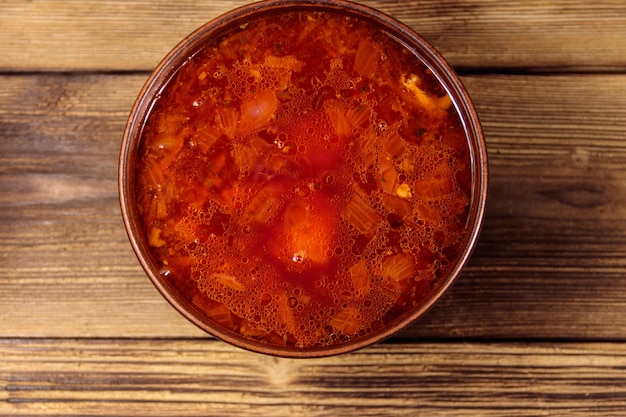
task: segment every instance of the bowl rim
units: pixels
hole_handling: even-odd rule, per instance
[[[264,0],[233,9],[205,23],[178,43],[161,61],[146,80],[132,108],[124,131],[120,150],[118,176],[119,201],[124,225],[133,250],[143,269],[162,296],[184,317],[205,332],[233,345],[249,351],[280,357],[303,358],[326,357],[354,351],[379,342],[397,333],[421,317],[443,296],[458,277],[470,258],[482,228],[487,200],[488,170],[486,143],[477,112],[461,80],[452,67],[434,47],[408,26],[392,17],[371,7],[344,0]],[[143,125],[154,102],[153,97],[162,91],[181,65],[198,51],[204,39],[239,21],[256,14],[269,11],[294,9],[331,10],[348,13],[373,22],[383,28],[388,35],[418,56],[433,73],[449,94],[461,120],[469,146],[472,186],[467,226],[469,230],[465,244],[454,267],[429,298],[417,308],[378,330],[344,343],[322,347],[301,348],[268,344],[240,336],[202,320],[203,315],[200,309],[182,299],[159,274],[157,266],[152,263],[149,248],[140,238],[143,234],[139,222],[134,193],[135,173],[133,169]]]

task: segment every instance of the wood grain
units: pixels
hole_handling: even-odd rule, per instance
[[[501,1],[493,0],[462,1],[456,0],[415,0],[399,2],[394,0],[363,0],[363,4],[377,8],[410,26],[432,43],[457,68],[477,70],[580,70],[623,71],[626,67],[626,3],[620,0],[602,0],[589,3],[564,0]],[[70,2],[56,1],[5,0],[0,6],[0,71],[132,71],[153,69],[166,53],[188,34],[209,20],[235,7],[247,4],[247,0],[164,1],[88,0]]]
[[[576,75],[558,76],[474,75],[463,78],[478,108],[488,142],[491,176],[487,216],[479,244],[467,268],[453,288],[425,318],[399,336],[407,338],[451,338],[464,337],[505,338],[626,340],[626,119],[626,77],[619,75]],[[151,285],[138,264],[127,241],[119,213],[116,183],[118,151],[126,117],[146,75],[35,74],[0,76],[0,277],[0,337],[197,337],[203,334],[173,311]]]
[[[444,343],[382,344],[345,356],[310,360],[295,360],[267,357],[238,350],[219,341],[160,340],[10,340],[0,340],[0,414],[15,416],[82,416],[86,415],[153,416],[237,415],[244,416],[416,416],[537,416],[541,415],[596,416],[616,416],[626,408],[626,386],[624,382],[626,347],[613,344],[571,344],[551,345]]]

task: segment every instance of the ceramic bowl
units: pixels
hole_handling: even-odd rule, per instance
[[[124,223],[133,248],[146,274],[167,301],[179,312],[202,330],[238,347],[265,354],[299,358],[328,356],[353,351],[383,340],[412,324],[420,317],[445,293],[462,271],[476,243],[483,220],[487,190],[487,171],[486,148],[478,117],[469,96],[454,70],[430,44],[410,28],[389,16],[366,6],[339,0],[297,1],[270,0],[251,4],[231,11],[207,23],[179,43],[161,62],[147,80],[133,107],[124,133],[119,164],[119,192]],[[181,68],[187,66],[203,47],[209,44],[218,49],[225,33],[233,28],[249,31],[248,23],[255,21],[256,17],[294,12],[309,14],[316,19],[327,13],[375,27],[378,34],[403,47],[410,58],[420,62],[450,99],[444,106],[457,113],[468,162],[468,187],[464,204],[463,234],[455,247],[457,252],[443,273],[434,281],[428,284],[430,289],[421,299],[414,299],[402,314],[390,320],[378,320],[376,325],[369,323],[367,329],[358,331],[351,328],[357,322],[332,322],[339,330],[328,325],[317,325],[317,331],[323,333],[319,327],[328,329],[323,343],[304,344],[290,340],[285,336],[279,336],[276,343],[266,337],[259,337],[258,332],[244,332],[229,328],[204,310],[201,302],[197,302],[189,292],[174,284],[164,269],[164,262],[155,255],[155,247],[161,241],[150,234],[142,220],[145,210],[139,210],[138,174],[142,137],[156,103],[167,91]],[[427,227],[428,215],[421,212],[412,216],[413,227]],[[404,189],[400,186],[392,191],[394,199],[407,198],[410,188],[420,181],[416,181]],[[416,90],[418,81],[408,75],[400,80],[407,90]],[[190,276],[178,279],[187,280],[193,294],[199,294],[195,279]],[[403,277],[402,285],[422,285],[417,277]],[[390,259],[382,257],[369,263],[374,270],[379,271],[380,263]],[[367,294],[361,294],[361,305],[370,305]],[[261,317],[260,321],[271,327],[273,318]],[[409,145],[414,148],[423,144],[419,138]],[[220,279],[232,279],[223,274],[209,274]],[[412,166],[418,163],[405,157],[404,161]],[[401,258],[393,258],[392,266],[402,262]],[[239,283],[224,282],[238,290]],[[243,133],[254,134],[254,125]],[[411,259],[411,270],[420,269],[414,263]],[[382,50],[379,57],[390,59]],[[335,92],[336,103],[343,97]],[[264,124],[275,123],[274,119],[270,118]],[[420,136],[423,132],[417,128],[415,135]],[[447,140],[440,138],[430,138],[436,141]],[[277,39],[284,38],[279,31]],[[333,332],[346,334],[339,337]],[[402,129],[412,128],[405,124]],[[240,323],[236,329],[245,327]],[[307,334],[316,331],[310,328]],[[276,31],[291,29],[284,27]]]

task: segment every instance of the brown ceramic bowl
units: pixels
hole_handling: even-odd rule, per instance
[[[234,345],[254,352],[287,357],[321,357],[353,351],[385,339],[414,322],[428,310],[446,291],[461,272],[476,242],[484,215],[487,187],[487,165],[485,144],[478,117],[468,95],[455,72],[434,48],[407,26],[374,9],[341,0],[314,0],[296,1],[270,0],[248,5],[229,12],[209,22],[190,35],[171,51],[152,73],[139,95],[130,115],[122,143],[119,170],[119,187],[121,207],[125,226],[133,248],[142,266],[153,283],[170,304],[185,317],[204,331]],[[324,342],[305,345],[290,342],[289,337],[281,337],[277,344],[250,331],[245,336],[235,329],[243,327],[241,323],[230,329],[219,323],[213,315],[209,315],[188,291],[173,282],[163,270],[164,262],[156,258],[155,246],[162,247],[166,242],[154,244],[142,221],[143,211],[138,208],[138,170],[143,131],[147,129],[149,116],[159,98],[165,95],[177,73],[204,45],[222,37],[229,28],[246,29],[247,25],[259,15],[287,13],[294,10],[305,13],[315,13],[316,19],[321,13],[340,14],[344,18],[376,27],[380,36],[386,36],[388,42],[395,42],[406,50],[410,58],[421,62],[451,100],[447,107],[458,114],[460,132],[465,143],[468,170],[462,235],[456,244],[454,256],[445,262],[449,266],[428,287],[422,298],[412,300],[412,305],[394,319],[373,321],[367,324],[366,330],[355,331],[349,326],[363,319],[364,312],[350,324],[332,322],[333,326],[325,326]],[[192,286],[191,293],[200,296],[193,277],[178,277]],[[383,262],[391,258],[381,258],[381,262],[367,263],[378,272]],[[415,277],[403,277],[402,284],[421,282]],[[402,194],[399,186],[393,198],[407,198],[406,188]],[[419,227],[422,214],[412,216],[414,227]],[[412,271],[416,269],[414,256],[410,254]],[[261,319],[268,327],[272,326],[267,317]],[[371,301],[361,300],[359,305],[370,305]],[[414,126],[418,137],[424,132]],[[225,274],[211,274],[223,279]],[[406,291],[414,294],[417,290],[410,288]],[[395,257],[390,266],[398,265]],[[225,282],[232,287],[240,284]],[[403,80],[411,88],[411,81]],[[349,304],[350,300],[345,300],[344,306]],[[415,235],[422,232],[414,229]],[[218,253],[216,257],[226,256]],[[421,145],[417,142],[410,146]]]

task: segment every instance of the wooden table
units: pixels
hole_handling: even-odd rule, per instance
[[[626,195],[626,4],[621,0],[568,1],[564,0],[505,1],[493,0],[363,0],[413,27],[440,50],[460,74],[475,102],[484,127],[490,158],[490,193],[483,233],[470,263],[449,293],[419,322],[395,338],[352,354],[316,360],[277,359],[242,351],[203,334],[174,311],[155,290],[137,262],[126,236],[119,211],[116,176],[119,147],[128,112],[147,76],[169,49],[202,23],[246,1],[230,0],[138,1],[116,0],[35,1],[5,0],[0,4],[0,341],[0,416],[194,416],[198,415],[293,416],[520,416],[524,415],[611,416],[626,415]]]

